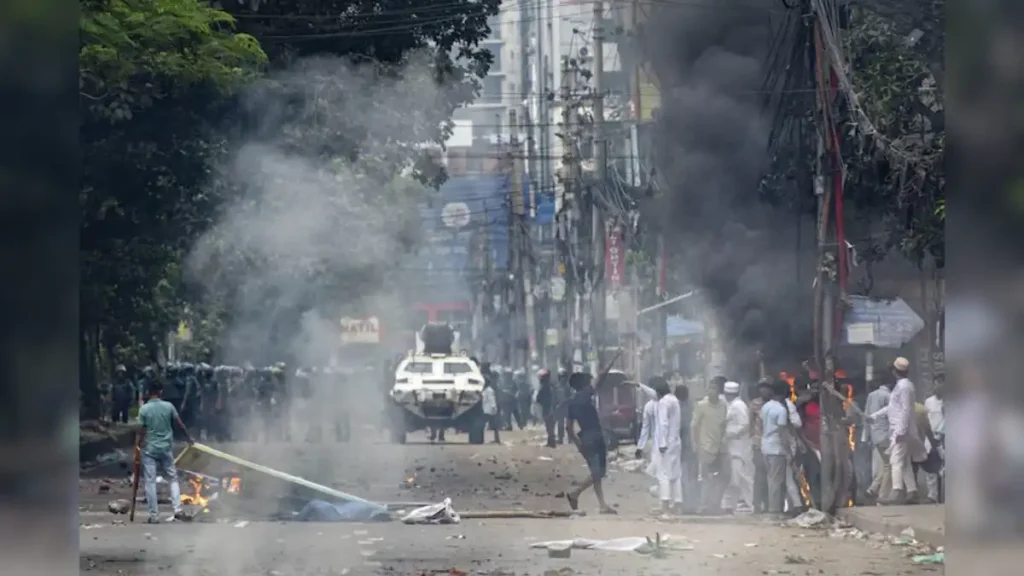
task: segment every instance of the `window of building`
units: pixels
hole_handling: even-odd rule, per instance
[[[503,71],[502,64],[502,53],[501,48],[495,47],[489,49],[493,57],[493,60],[488,71],[494,73],[499,73]]]
[[[502,36],[501,33],[501,22],[499,16],[495,15],[488,18],[487,23],[491,31],[488,38],[494,40],[500,40]]]
[[[498,76],[487,76],[483,79],[481,93],[479,99],[480,103],[489,103],[494,104],[501,103],[502,99],[502,79]]]

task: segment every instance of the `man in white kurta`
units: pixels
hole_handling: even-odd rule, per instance
[[[753,455],[750,434],[750,414],[746,402],[739,396],[740,386],[735,382],[727,382],[724,387],[727,402],[726,431],[726,440],[731,460],[731,472],[730,485],[725,495],[724,509],[752,511],[753,493]]]
[[[681,426],[681,415],[679,401],[670,391],[664,378],[656,377],[652,379],[652,386],[657,392],[659,397],[655,421],[656,426],[655,445],[659,461],[657,468],[659,487],[659,496],[663,512],[668,513],[674,505],[677,509],[681,509],[683,504],[682,483],[682,446],[680,434]]]
[[[656,415],[658,402],[657,398],[650,398],[643,408],[640,435],[636,444],[636,458],[646,458],[648,465],[645,471],[654,481],[651,490],[652,495],[656,495],[658,491],[657,478],[658,452],[655,448]]]

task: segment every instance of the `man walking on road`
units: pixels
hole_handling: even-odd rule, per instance
[[[691,426],[691,434],[700,467],[701,491],[701,512],[707,514],[722,514],[721,504],[725,489],[730,477],[728,448],[725,439],[727,409],[722,397],[725,381],[725,377],[714,377],[710,383],[707,396],[698,403],[695,409]]]
[[[193,441],[174,406],[162,398],[162,382],[153,380],[149,387],[149,399],[139,411],[139,419],[141,426],[140,448],[146,500],[149,515],[148,523],[159,523],[156,487],[157,472],[162,472],[170,486],[172,505],[175,519],[181,519],[182,515],[180,489],[172,450],[174,425],[178,425],[190,445]]]
[[[615,509],[608,506],[604,498],[602,483],[607,467],[607,448],[594,398],[594,390],[591,384],[591,375],[584,373],[575,373],[570,376],[569,386],[575,393],[569,401],[566,422],[566,427],[569,438],[584,458],[590,471],[588,478],[581,483],[577,489],[565,494],[572,510],[578,510],[580,494],[592,485],[600,507],[600,512],[604,514],[616,514]],[[579,424],[579,434],[576,430],[575,423]]]

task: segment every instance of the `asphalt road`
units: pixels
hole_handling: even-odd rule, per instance
[[[643,475],[619,470],[614,462],[607,483],[608,500],[621,512],[617,517],[598,516],[592,494],[585,494],[580,505],[589,515],[573,519],[467,520],[453,526],[408,526],[397,522],[369,524],[327,524],[251,521],[241,526],[236,518],[203,523],[130,524],[106,511],[106,502],[131,490],[118,478],[89,477],[81,479],[81,573],[93,575],[256,575],[505,574],[630,574],[730,574],[855,575],[922,574],[942,568],[913,565],[907,557],[908,549],[878,539],[841,537],[820,530],[794,528],[751,518],[663,521],[649,515],[654,504]],[[457,511],[498,510],[568,510],[562,494],[586,474],[583,462],[571,447],[545,448],[538,430],[503,435],[504,445],[468,446],[464,435],[451,435],[445,445],[431,445],[421,436],[412,436],[406,446],[391,445],[367,430],[359,441],[347,444],[236,444],[216,446],[223,450],[371,500],[386,502],[435,502],[450,496]],[[691,550],[668,550],[664,559],[627,552],[573,550],[569,559],[549,558],[546,551],[529,547],[537,541],[591,538],[655,537],[655,533],[685,539]]]

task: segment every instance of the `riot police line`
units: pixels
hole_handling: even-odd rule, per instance
[[[293,433],[292,417],[298,415],[303,423],[304,437],[295,440],[318,441],[330,438],[346,442],[350,436],[350,419],[347,381],[350,376],[340,369],[307,367],[290,371],[284,362],[265,367],[198,364],[184,362],[142,368],[134,378],[124,365],[118,365],[111,380],[100,387],[104,419],[116,422],[127,422],[134,410],[148,399],[150,383],[162,382],[163,398],[173,404],[188,427],[198,433],[197,437],[207,441],[291,441]]]

